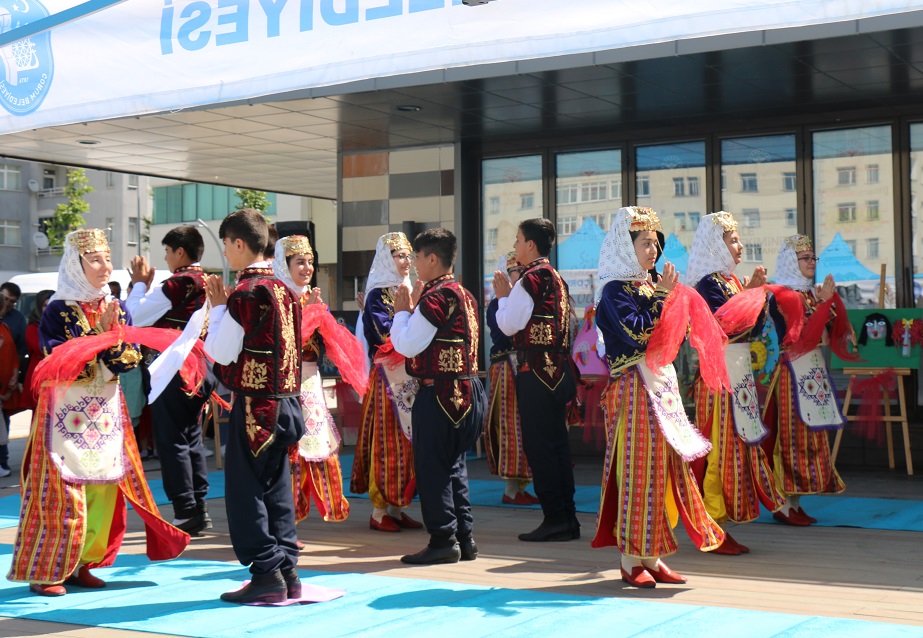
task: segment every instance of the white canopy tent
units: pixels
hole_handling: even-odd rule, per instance
[[[456,0],[175,0],[166,3],[149,0],[17,0],[0,3],[0,56],[6,71],[0,83],[0,146],[9,155],[205,181],[215,181],[325,197],[336,197],[336,155],[355,127],[381,131],[381,117],[387,117],[388,133],[362,142],[383,147],[452,141],[453,127],[440,121],[413,138],[402,139],[399,120],[390,112],[346,113],[337,96],[623,62],[923,25],[923,4],[896,0],[760,0],[707,0],[697,3],[632,2],[607,0],[499,0],[471,8]]]

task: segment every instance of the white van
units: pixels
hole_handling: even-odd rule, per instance
[[[17,309],[28,317],[34,304],[34,299],[37,293],[43,290],[57,290],[58,273],[56,272],[29,273],[13,276],[8,281],[16,284],[20,287],[22,294],[16,305]],[[110,280],[122,283],[123,298],[127,296],[127,290],[131,277],[127,269],[114,269]],[[154,274],[154,284],[160,283],[170,276],[170,272],[165,268],[157,268]]]

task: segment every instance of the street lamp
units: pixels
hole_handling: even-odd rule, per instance
[[[229,263],[223,251],[224,246],[212,229],[200,218],[196,220],[199,227],[205,229],[215,242],[223,262],[223,281],[225,285],[229,284]]]

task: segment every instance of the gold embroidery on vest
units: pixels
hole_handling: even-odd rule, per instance
[[[251,405],[251,397],[244,397],[245,401],[245,421],[246,433],[251,441],[255,440],[257,435],[261,429],[258,425],[255,417],[252,412]]]
[[[292,308],[286,306],[285,302],[289,294],[286,288],[280,285],[274,287],[273,291],[278,303],[281,331],[283,354],[280,373],[286,375],[283,384],[283,390],[294,390],[296,386],[296,379],[295,368],[300,359],[299,347],[296,343]]]
[[[478,343],[477,318],[475,308],[470,299],[465,294],[464,301],[465,309],[467,317],[467,333],[470,337],[468,352],[468,356],[472,363],[472,369],[477,369],[477,363]]]
[[[459,409],[464,402],[463,396],[458,384],[457,378],[454,382],[454,387],[453,396],[450,400],[455,406],[456,410]]]
[[[652,327],[645,329],[640,333],[636,333],[623,323],[619,322],[620,325],[624,331],[631,339],[640,344],[644,344],[648,342],[655,327]]]
[[[545,364],[544,369],[546,373],[549,377],[553,378],[555,374],[557,368],[552,362],[549,353],[545,351],[544,355],[545,359]]]
[[[463,362],[464,354],[462,348],[449,348],[439,352],[438,362],[439,372],[460,372],[464,370]]]
[[[551,345],[553,342],[553,328],[550,324],[542,323],[537,323],[530,326],[529,339],[530,343],[534,345]]]
[[[118,358],[114,360],[114,363],[120,363],[124,365],[131,365],[136,364],[141,361],[141,354],[134,348],[132,344],[125,344],[125,348]],[[114,349],[121,347],[121,343],[113,347]]]
[[[259,389],[264,388],[268,381],[268,370],[266,365],[253,359],[248,359],[244,364],[241,376],[241,385],[246,388]]]
[[[635,286],[629,282],[622,287],[630,294],[639,294],[645,297],[650,298],[654,296],[655,290],[653,287],[647,285]]]

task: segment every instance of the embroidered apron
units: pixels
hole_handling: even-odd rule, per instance
[[[74,383],[68,389],[53,388],[53,408],[46,417],[46,429],[47,443],[51,458],[60,471],[65,480],[75,483],[117,483],[123,478],[127,461],[124,455],[122,407],[123,400],[118,380],[98,362],[94,379],[88,383]]]
[[[725,356],[727,368],[730,380],[732,412],[737,435],[748,444],[757,444],[768,434],[768,430],[762,422],[760,412],[760,404],[753,375],[749,342],[728,344]]]
[[[636,364],[640,372],[650,399],[652,410],[663,434],[669,444],[687,462],[704,456],[711,450],[711,445],[693,425],[689,420],[682,403],[677,376],[672,363],[654,372],[643,359]]]
[[[386,381],[387,391],[399,421],[402,432],[407,439],[412,441],[412,425],[411,416],[413,403],[420,386],[419,380],[408,375],[404,364],[402,363],[392,368],[387,363],[379,364]]]
[[[787,361],[792,376],[793,390],[796,400],[800,418],[808,427],[816,429],[840,429],[846,422],[837,401],[833,384],[828,371],[820,347],[815,349],[793,361]]]
[[[301,400],[303,416],[305,423],[305,433],[299,441],[298,446],[300,456],[309,461],[322,461],[337,452],[340,442],[340,438],[326,404],[325,398],[323,394],[322,379],[317,364],[313,362],[302,362],[302,371]]]

